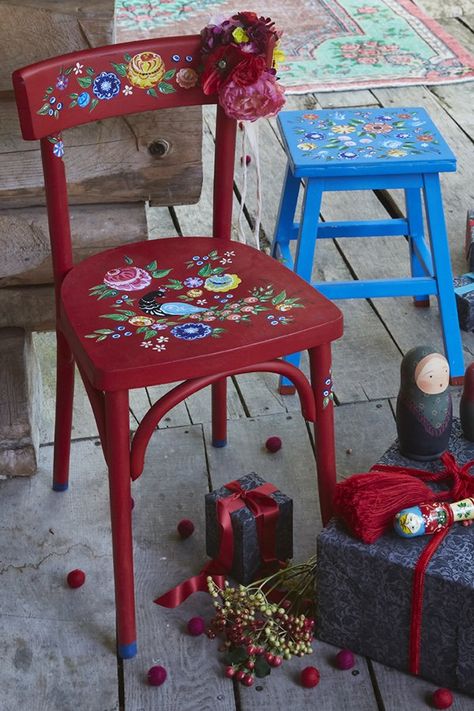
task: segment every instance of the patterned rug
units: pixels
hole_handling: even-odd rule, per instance
[[[284,32],[282,44],[287,59],[279,69],[279,75],[288,93],[299,93],[420,84],[440,84],[474,79],[474,57],[410,0],[285,0],[258,0],[241,5],[232,0],[115,0],[116,42],[158,36],[196,33],[213,17],[227,17],[239,10],[253,10],[262,15],[271,17]]]

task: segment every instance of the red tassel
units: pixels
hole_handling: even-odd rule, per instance
[[[354,475],[336,485],[336,491],[334,501],[334,513],[343,520],[354,535],[366,543],[372,543],[378,539],[392,523],[396,513],[404,508],[424,502],[434,501],[440,495],[435,493],[422,481],[408,474],[373,470],[368,473]]]

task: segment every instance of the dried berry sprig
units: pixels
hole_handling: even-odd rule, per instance
[[[284,660],[312,653],[314,598],[315,570],[316,562],[314,556],[305,563],[288,566],[247,586],[231,587],[227,580],[222,589],[210,577],[206,579],[216,612],[207,631],[208,637],[213,638],[220,634],[224,640],[223,648],[226,652],[226,676],[235,678],[245,685],[251,687],[256,677],[263,677],[270,673],[272,668],[280,666]]]

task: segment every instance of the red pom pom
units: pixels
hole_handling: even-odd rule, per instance
[[[303,669],[300,676],[302,686],[306,688],[312,688],[318,685],[320,678],[320,674],[317,668],[309,666]]]
[[[70,571],[67,577],[67,583],[70,588],[79,588],[84,584],[86,576],[82,570],[78,569],[73,569],[75,570]]]
[[[179,534],[181,538],[185,539],[192,535],[194,531],[194,525],[192,521],[188,519],[182,519],[178,524],[177,529]]]
[[[270,452],[273,453],[277,452],[281,447],[282,443],[281,439],[277,436],[273,436],[268,438],[265,444],[266,449]]]
[[[154,666],[149,669],[147,676],[149,684],[153,686],[158,686],[162,685],[165,681],[167,677],[167,673],[165,668],[161,666]]]
[[[187,624],[187,628],[189,633],[193,636],[198,636],[204,633],[206,627],[206,623],[202,617],[197,616],[190,619]]]
[[[336,656],[336,666],[342,670],[346,670],[350,669],[354,666],[355,662],[354,655],[350,650],[346,649],[342,649]]]
[[[433,704],[436,709],[447,709],[452,705],[453,701],[453,696],[450,690],[444,688],[440,688],[433,692],[432,699]]]

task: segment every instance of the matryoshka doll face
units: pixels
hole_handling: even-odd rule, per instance
[[[431,353],[423,358],[416,367],[415,372],[415,382],[418,388],[423,392],[427,394],[439,394],[446,390],[449,384],[449,366],[447,361],[444,356],[438,353]]]

